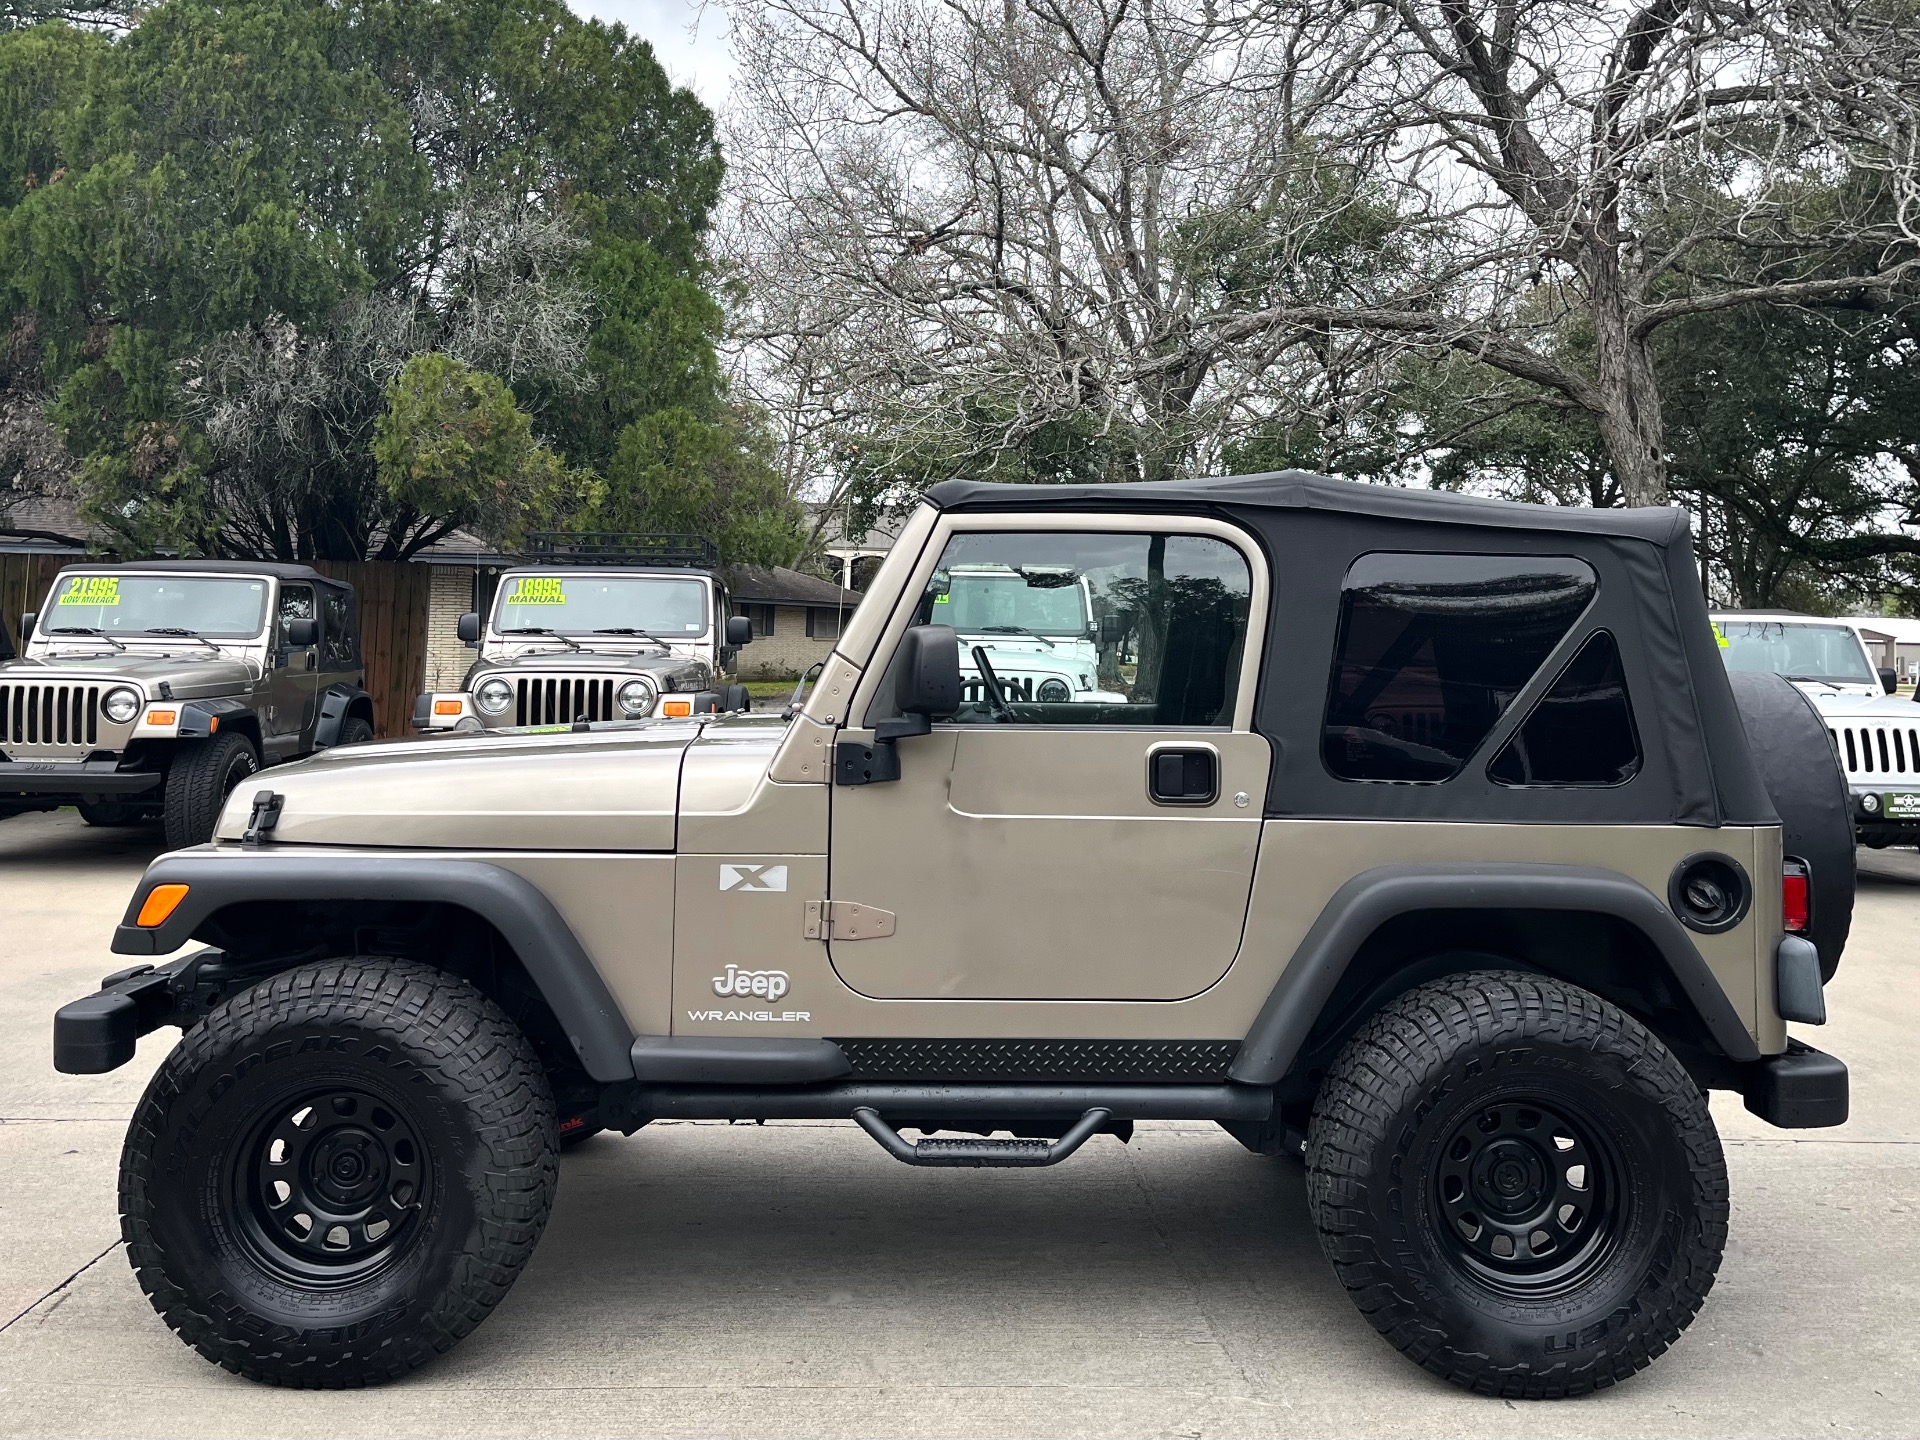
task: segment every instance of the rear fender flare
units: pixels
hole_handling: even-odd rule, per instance
[[[564,1030],[587,1073],[598,1082],[633,1079],[631,1052],[635,1037],[588,955],[551,901],[525,877],[485,861],[385,856],[288,856],[267,847],[243,855],[202,847],[162,857],[150,866],[134,894],[112,944],[115,953],[146,956],[167,954],[188,942],[204,923],[228,906],[249,901],[415,901],[460,906],[491,923],[515,953]],[[148,893],[162,884],[186,884],[189,890],[172,914],[158,927],[141,927],[135,922]]]
[[[1760,1057],[1754,1040],[1680,922],[1649,889],[1620,873],[1598,868],[1535,864],[1457,864],[1381,867],[1358,874],[1335,892],[1295,951],[1249,1031],[1229,1072],[1233,1081],[1273,1085],[1287,1075],[1346,970],[1370,936],[1398,914],[1434,909],[1490,909],[1602,913],[1623,920],[1645,936],[1664,960],[1678,991],[1692,1004],[1710,1036],[1733,1061],[1752,1061]]]

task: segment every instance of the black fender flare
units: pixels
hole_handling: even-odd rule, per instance
[[[372,725],[373,721],[373,707],[371,694],[358,686],[337,684],[327,688],[320,696],[313,744],[317,750],[338,744],[342,725],[357,709]]]
[[[552,902],[529,880],[496,864],[476,860],[378,856],[289,856],[268,847],[244,853],[201,847],[161,857],[147,868],[112,942],[115,953],[146,956],[166,954],[187,943],[204,923],[226,907],[247,901],[417,901],[461,906],[491,923],[513,950],[563,1028],[587,1073],[596,1081],[632,1080],[634,1035],[590,958]],[[186,884],[188,892],[162,924],[146,928],[135,923],[147,896],[157,885]]]
[[[1230,1078],[1241,1083],[1276,1084],[1288,1073],[1334,990],[1362,945],[1381,925],[1401,914],[1432,909],[1509,909],[1603,913],[1627,922],[1648,938],[1666,962],[1677,988],[1692,1004],[1715,1042],[1736,1062],[1759,1059],[1758,1047],[1679,920],[1647,887],[1613,870],[1566,865],[1462,863],[1381,867],[1363,872],[1344,884],[1327,903],[1282,972],[1231,1065]]]

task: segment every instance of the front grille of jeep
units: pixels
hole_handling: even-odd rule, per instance
[[[1837,752],[1849,778],[1873,777],[1877,778],[1906,777],[1920,781],[1920,726],[1901,726],[1888,724],[1854,725],[1843,724],[1829,729]]]
[[[43,683],[39,684],[0,684],[0,738],[11,746],[88,750],[99,742],[99,685]]]
[[[563,677],[527,677],[516,681],[515,725],[568,724],[583,717],[591,722],[614,719],[614,681],[610,679]]]

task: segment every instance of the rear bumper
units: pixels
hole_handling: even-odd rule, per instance
[[[0,762],[0,796],[29,795],[37,798],[53,796],[125,796],[143,793],[160,785],[164,778],[163,772],[152,770],[122,770],[116,761],[49,762]]]
[[[1785,1052],[1742,1067],[1742,1090],[1747,1110],[1779,1128],[1824,1128],[1844,1124],[1849,1114],[1849,1077],[1844,1061],[1791,1039]]]

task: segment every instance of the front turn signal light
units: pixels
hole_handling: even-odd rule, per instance
[[[688,700],[668,700],[663,703],[662,712],[664,716],[677,718],[690,716],[692,712],[692,702]]]
[[[150,709],[146,714],[145,723],[150,726],[160,727],[176,725],[178,713],[175,709]]]
[[[463,701],[457,700],[436,700],[433,704],[433,713],[437,715],[460,715],[464,708]]]
[[[139,912],[136,923],[140,928],[155,928],[163,924],[175,911],[188,893],[190,887],[185,884],[160,884],[149,892]]]

